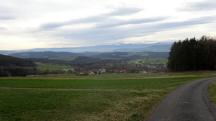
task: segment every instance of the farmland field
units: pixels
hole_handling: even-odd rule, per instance
[[[178,86],[193,80],[195,79],[207,77],[214,75],[214,72],[189,72],[187,73],[152,74],[151,75],[133,74],[110,74],[95,76],[53,75],[41,77],[40,76],[36,77],[14,78],[0,78],[0,121],[139,121],[145,119],[151,111],[155,105],[157,105],[164,96]]]

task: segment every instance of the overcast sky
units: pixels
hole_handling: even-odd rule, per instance
[[[21,49],[40,48],[63,47],[71,47],[86,46],[110,44],[129,43],[144,43],[183,39],[187,37],[199,37],[203,35],[216,36],[216,0],[0,0],[0,50]]]

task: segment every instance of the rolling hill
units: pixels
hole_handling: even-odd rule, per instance
[[[114,52],[96,53],[79,53],[61,52],[24,52],[20,53],[16,53],[9,55],[11,56],[20,58],[37,59],[44,59],[55,60],[72,61],[77,58],[79,57],[83,57],[94,58],[100,59],[123,60],[134,60],[138,59],[151,58],[155,59],[156,58],[160,58],[167,59],[169,53],[167,52]]]
[[[76,57],[80,55],[79,54],[67,52],[55,52],[47,51],[45,52],[23,52],[10,54],[10,56],[21,58],[30,58],[39,59],[43,59],[58,60],[72,60]]]
[[[23,76],[35,73],[36,69],[35,71],[35,66],[34,62],[30,61],[31,60],[22,59],[14,57],[3,55],[0,54],[0,76]]]

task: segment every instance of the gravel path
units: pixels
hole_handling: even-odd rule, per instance
[[[161,103],[153,112],[151,116],[149,117],[148,121],[216,121],[216,109],[214,105],[209,101],[208,96],[207,90],[208,86],[212,81],[216,80],[216,78],[208,78],[210,79],[205,79],[194,81],[179,88],[167,96]]]

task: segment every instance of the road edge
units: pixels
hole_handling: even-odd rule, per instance
[[[212,115],[215,121],[216,121],[216,104],[210,100],[210,96],[208,90],[210,85],[215,81],[216,81],[216,78],[210,78],[212,79],[208,82],[207,86],[203,89],[203,95],[202,93],[203,97],[204,102],[205,100],[205,104],[206,104],[208,109]]]

